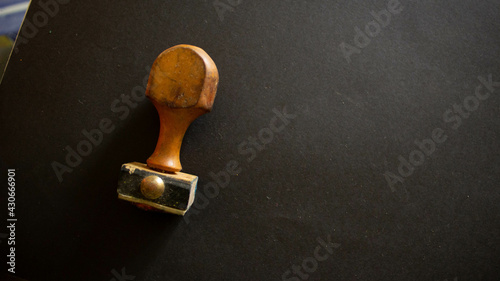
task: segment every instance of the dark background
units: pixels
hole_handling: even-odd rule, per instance
[[[500,280],[500,210],[499,87],[455,131],[442,115],[455,104],[461,104],[481,84],[478,75],[500,81],[500,3],[496,1],[400,1],[404,11],[391,17],[391,22],[348,62],[338,46],[343,42],[354,46],[355,27],[363,28],[373,18],[369,12],[385,9],[389,1],[134,1],[116,1],[73,1],[59,5],[59,10],[25,45],[18,42],[0,86],[0,105],[2,186],[6,186],[8,168],[16,168],[16,276],[29,280],[114,280],[113,270],[135,276],[135,280],[281,280],[286,271],[313,255],[319,238],[341,244],[325,261],[321,261],[308,280]],[[134,161],[145,162],[155,147],[159,124],[155,108],[145,99],[122,121],[111,109],[112,102],[141,85],[158,53],[180,43],[200,46],[214,59],[221,77],[213,112],[196,119],[187,132],[180,157],[185,172],[199,176],[198,194],[231,159],[237,161],[242,171],[205,206],[197,200],[198,209],[188,217],[145,212],[117,198],[116,189],[121,164]],[[74,148],[85,138],[80,131],[96,129],[103,118],[111,119],[116,128],[60,182],[50,164],[54,161],[65,164],[66,146]],[[391,188],[384,176],[387,171],[398,174],[399,155],[407,159],[416,146],[413,141],[430,138],[435,128],[442,128],[448,137],[413,173]],[[252,158],[238,151],[238,146],[268,127],[275,110],[285,107],[297,116]],[[32,20],[41,7],[33,0],[25,20]],[[7,242],[1,241],[3,272],[7,272]],[[2,193],[2,221],[6,221],[7,191],[5,187]],[[235,4],[220,17],[215,9],[222,3]]]

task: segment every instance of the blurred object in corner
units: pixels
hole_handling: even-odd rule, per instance
[[[30,1],[22,0],[0,0],[0,35],[5,35],[9,37],[14,41],[16,37],[17,33],[22,22]]]
[[[0,78],[2,75],[8,60],[11,50],[13,46],[13,42],[9,37],[5,36],[0,36]]]
[[[22,0],[0,0],[0,77],[2,77],[12,48],[18,32],[24,18],[25,13],[29,5],[30,1]]]

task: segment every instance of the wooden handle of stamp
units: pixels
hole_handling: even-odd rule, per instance
[[[199,116],[210,111],[212,107],[216,93],[218,82],[218,72],[215,64],[205,51],[198,47],[187,45],[178,45],[166,50],[158,56],[153,65],[150,73],[146,95],[151,100],[158,112],[160,119],[160,131],[158,141],[154,152],[147,161],[148,167],[167,172],[179,172],[182,168],[179,157],[182,141],[185,133],[190,124]]]

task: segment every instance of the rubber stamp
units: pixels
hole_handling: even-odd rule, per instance
[[[147,160],[147,164],[135,162],[122,164],[118,188],[118,198],[129,201],[143,209],[161,211],[181,215],[188,211],[194,200],[198,177],[190,174],[180,172],[182,168],[179,157],[182,141],[188,127],[195,119],[204,114],[211,111],[216,93],[218,82],[218,71],[215,64],[208,54],[200,48],[188,45],[179,45],[168,49],[161,53],[155,61],[151,70],[146,91],[146,95],[154,105],[159,114],[160,122],[160,130],[157,144],[153,153]]]

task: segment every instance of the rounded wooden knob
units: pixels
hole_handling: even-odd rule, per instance
[[[208,54],[200,48],[189,45],[177,45],[162,52],[155,61],[150,72],[146,94],[158,111],[160,120],[160,131],[158,141],[154,152],[147,161],[148,166],[155,169],[168,172],[176,172],[182,169],[179,157],[182,141],[185,133],[190,124],[199,116],[210,111],[212,107],[216,93],[218,82],[218,72],[215,64]]]

